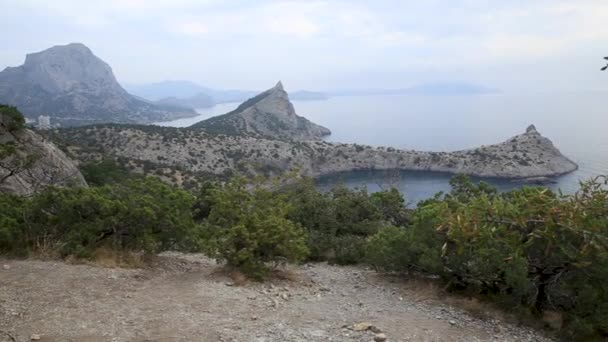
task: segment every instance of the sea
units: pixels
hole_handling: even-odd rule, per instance
[[[452,151],[472,148],[504,141],[515,135],[523,133],[530,124],[534,124],[540,133],[551,140],[562,153],[579,165],[579,170],[554,178],[555,183],[547,186],[554,190],[573,194],[579,187],[579,182],[600,175],[608,175],[608,106],[606,93],[595,92],[549,93],[501,93],[497,94],[440,96],[404,95],[336,96],[326,100],[304,101],[292,101],[298,114],[331,129],[332,133],[328,141],[433,151]],[[317,180],[318,186],[325,189],[342,183],[349,187],[366,187],[370,192],[389,187],[397,187],[411,205],[442,191],[450,191],[449,181],[452,175],[444,173],[420,171],[384,172],[380,171],[357,171],[322,177]],[[200,116],[156,124],[166,126],[185,127],[207,118],[226,113],[237,107],[240,103],[227,103],[208,108],[197,109]],[[488,182],[502,191],[524,186],[521,181],[473,178]]]

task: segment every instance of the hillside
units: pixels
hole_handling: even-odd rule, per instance
[[[0,102],[15,106],[28,118],[35,118],[40,115],[49,115],[54,123],[65,125],[77,125],[108,122],[127,123],[146,123],[164,121],[197,115],[193,110],[164,105],[157,105],[132,96],[119,85],[109,65],[97,57],[84,44],[75,43],[61,46],[55,46],[40,52],[28,54],[23,65],[16,67],[9,67],[0,72]]]
[[[216,134],[245,135],[285,140],[312,140],[319,139],[331,133],[328,129],[313,123],[295,113],[295,109],[283,87],[282,83],[278,82],[276,86],[246,101],[237,107],[234,111],[202,121],[191,126],[193,128],[202,129],[207,132]]]
[[[54,130],[54,138],[66,144],[65,148],[77,158],[84,161],[97,159],[104,155],[111,155],[128,161],[132,168],[139,170],[164,168],[174,174],[177,169],[189,174],[200,174],[227,176],[238,172],[246,175],[267,174],[276,174],[293,169],[299,169],[302,175],[319,176],[339,172],[359,170],[405,170],[438,171],[466,174],[485,177],[520,178],[554,176],[577,170],[577,165],[561,154],[549,139],[545,138],[532,126],[525,132],[502,143],[466,150],[451,152],[429,152],[397,149],[389,147],[374,147],[355,144],[330,143],[323,141],[297,141],[275,140],[249,136],[219,135],[206,133],[200,130],[150,126],[105,125],[99,126]]]

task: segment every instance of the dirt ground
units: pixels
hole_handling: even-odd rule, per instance
[[[265,283],[247,282],[243,284],[221,272],[215,262],[203,256],[165,253],[147,267],[140,269],[108,268],[91,265],[77,265],[54,261],[0,260],[0,342],[37,340],[45,342],[84,341],[88,342],[117,341],[365,341],[383,340],[382,334],[390,341],[551,341],[540,333],[526,327],[516,326],[495,318],[478,318],[488,315],[473,315],[432,295],[433,291],[399,278],[383,276],[365,268],[309,264],[291,268],[283,279],[276,279]]]

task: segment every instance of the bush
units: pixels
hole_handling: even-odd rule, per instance
[[[13,253],[18,254],[23,251],[23,237],[22,233],[23,221],[23,213],[26,201],[22,198],[13,195],[0,192],[0,213],[3,213],[0,216],[0,253]]]
[[[35,251],[42,248],[56,251],[60,256],[90,257],[97,248],[104,246],[117,250],[140,251],[155,253],[168,249],[189,250],[196,248],[198,242],[191,211],[193,197],[184,191],[175,189],[155,179],[147,178],[110,186],[87,188],[49,188],[27,201],[11,199],[5,195],[2,204],[8,199],[13,203],[22,203],[22,219],[15,219],[15,208],[9,219],[9,236],[19,236],[18,242],[5,248],[5,252],[23,253],[23,251]]]
[[[249,184],[243,178],[237,178],[211,192],[211,209],[208,216],[202,225],[204,233],[207,253],[221,261],[225,261],[229,267],[233,267],[254,278],[263,279],[269,269],[267,263],[299,262],[307,256],[306,237],[304,230],[297,224],[287,218],[289,208],[287,198],[283,195],[277,194],[260,182]]]
[[[23,116],[16,107],[12,106],[4,105],[0,104],[0,125],[9,132],[13,133],[21,130],[25,128],[25,120]]]
[[[88,184],[91,185],[100,186],[108,184],[113,184],[123,182],[134,177],[126,168],[120,165],[115,160],[108,158],[102,160],[97,162],[92,162],[84,164],[79,168]]]
[[[570,340],[593,340],[608,335],[608,211],[608,178],[602,177],[582,184],[579,192],[570,196],[562,196],[542,188],[526,188],[501,194],[486,184],[476,185],[464,178],[458,177],[453,180],[453,192],[421,203],[414,213],[411,225],[404,229],[389,227],[383,229],[372,238],[368,246],[368,261],[382,269],[392,271],[404,271],[414,267],[441,276],[451,289],[485,295],[509,309],[527,315],[541,316],[546,311],[562,312],[564,319],[563,336]]]
[[[440,272],[442,268],[440,248],[440,237],[434,228],[437,223],[437,208],[433,206],[426,206],[415,211],[411,219],[411,224],[407,227],[386,226],[371,238],[367,247],[367,255],[366,260],[377,269],[393,272],[407,272],[411,269],[433,273]]]
[[[366,190],[349,189],[344,186],[340,185],[325,193],[317,190],[312,179],[306,178],[291,182],[291,186],[286,192],[291,205],[288,217],[306,229],[310,254],[310,260],[319,261],[326,260],[331,263],[346,264],[354,264],[362,261],[365,255],[367,238],[375,233],[388,222],[395,223],[403,223],[406,217],[403,197],[396,191],[384,191],[369,195]]]

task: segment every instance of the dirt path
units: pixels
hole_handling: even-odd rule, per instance
[[[357,331],[352,328],[354,323],[369,322],[382,331],[390,341],[550,341],[534,331],[494,320],[479,319],[433,299],[421,299],[418,291],[398,280],[380,276],[372,271],[356,267],[336,267],[323,264],[313,264],[294,268],[292,280],[276,280],[267,284],[253,283],[235,287],[231,279],[219,273],[214,262],[202,256],[170,253],[159,258],[149,269],[114,269],[85,265],[71,265],[60,262],[0,260],[0,341],[29,341],[35,333],[44,342],[85,341],[89,342],[116,341],[373,341],[376,335],[372,330]]]

